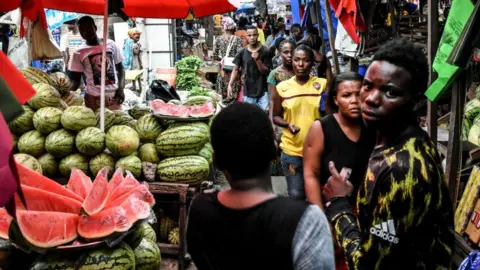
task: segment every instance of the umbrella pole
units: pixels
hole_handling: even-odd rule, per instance
[[[101,76],[101,82],[100,105],[100,128],[104,133],[104,126],[105,118],[104,120],[105,104],[105,90],[106,68],[106,46],[107,42],[108,22],[108,0],[105,0],[104,18],[103,33],[102,55]]]

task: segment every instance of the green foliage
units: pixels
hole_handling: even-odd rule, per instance
[[[191,91],[194,87],[199,86],[199,81],[196,72],[202,62],[200,58],[196,56],[189,56],[182,59],[175,64],[175,68],[177,69],[177,73],[176,86],[178,89]]]

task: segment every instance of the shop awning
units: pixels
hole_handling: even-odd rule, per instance
[[[196,17],[202,17],[236,10],[235,6],[227,0],[124,0],[125,9],[123,9],[126,14],[131,17],[160,18],[182,19],[186,18],[191,8]],[[105,0],[43,0],[43,5],[45,8],[65,11],[99,15],[103,15]]]

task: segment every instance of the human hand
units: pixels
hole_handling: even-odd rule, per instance
[[[232,95],[232,90],[233,92],[232,88],[232,85],[230,84],[228,84],[227,91],[227,97],[231,97]]]
[[[125,94],[123,89],[118,89],[115,94],[115,97],[114,97],[118,105],[122,104],[125,100]]]
[[[296,134],[300,131],[300,128],[291,123],[289,123],[288,126],[289,131],[293,134],[295,135]]]
[[[328,180],[326,185],[324,187],[323,194],[326,198],[327,202],[331,200],[335,197],[343,197],[350,196],[353,190],[353,186],[350,181],[348,181],[349,176],[350,172],[350,169],[345,169],[339,174],[337,170],[333,161],[329,161],[329,170],[331,174]]]
[[[254,60],[257,61],[259,56],[259,55],[258,51],[252,52],[252,55],[251,55]]]

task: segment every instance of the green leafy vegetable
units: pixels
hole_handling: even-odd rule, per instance
[[[188,94],[187,97],[200,96],[205,96],[209,97],[212,90],[210,89],[205,88],[197,86],[194,86]]]
[[[197,70],[200,66],[202,61],[199,57],[195,56],[189,56],[182,59],[175,64],[175,68],[177,69],[176,88],[183,90],[187,90],[189,91],[193,89],[193,87],[199,86],[199,80],[196,74]]]

